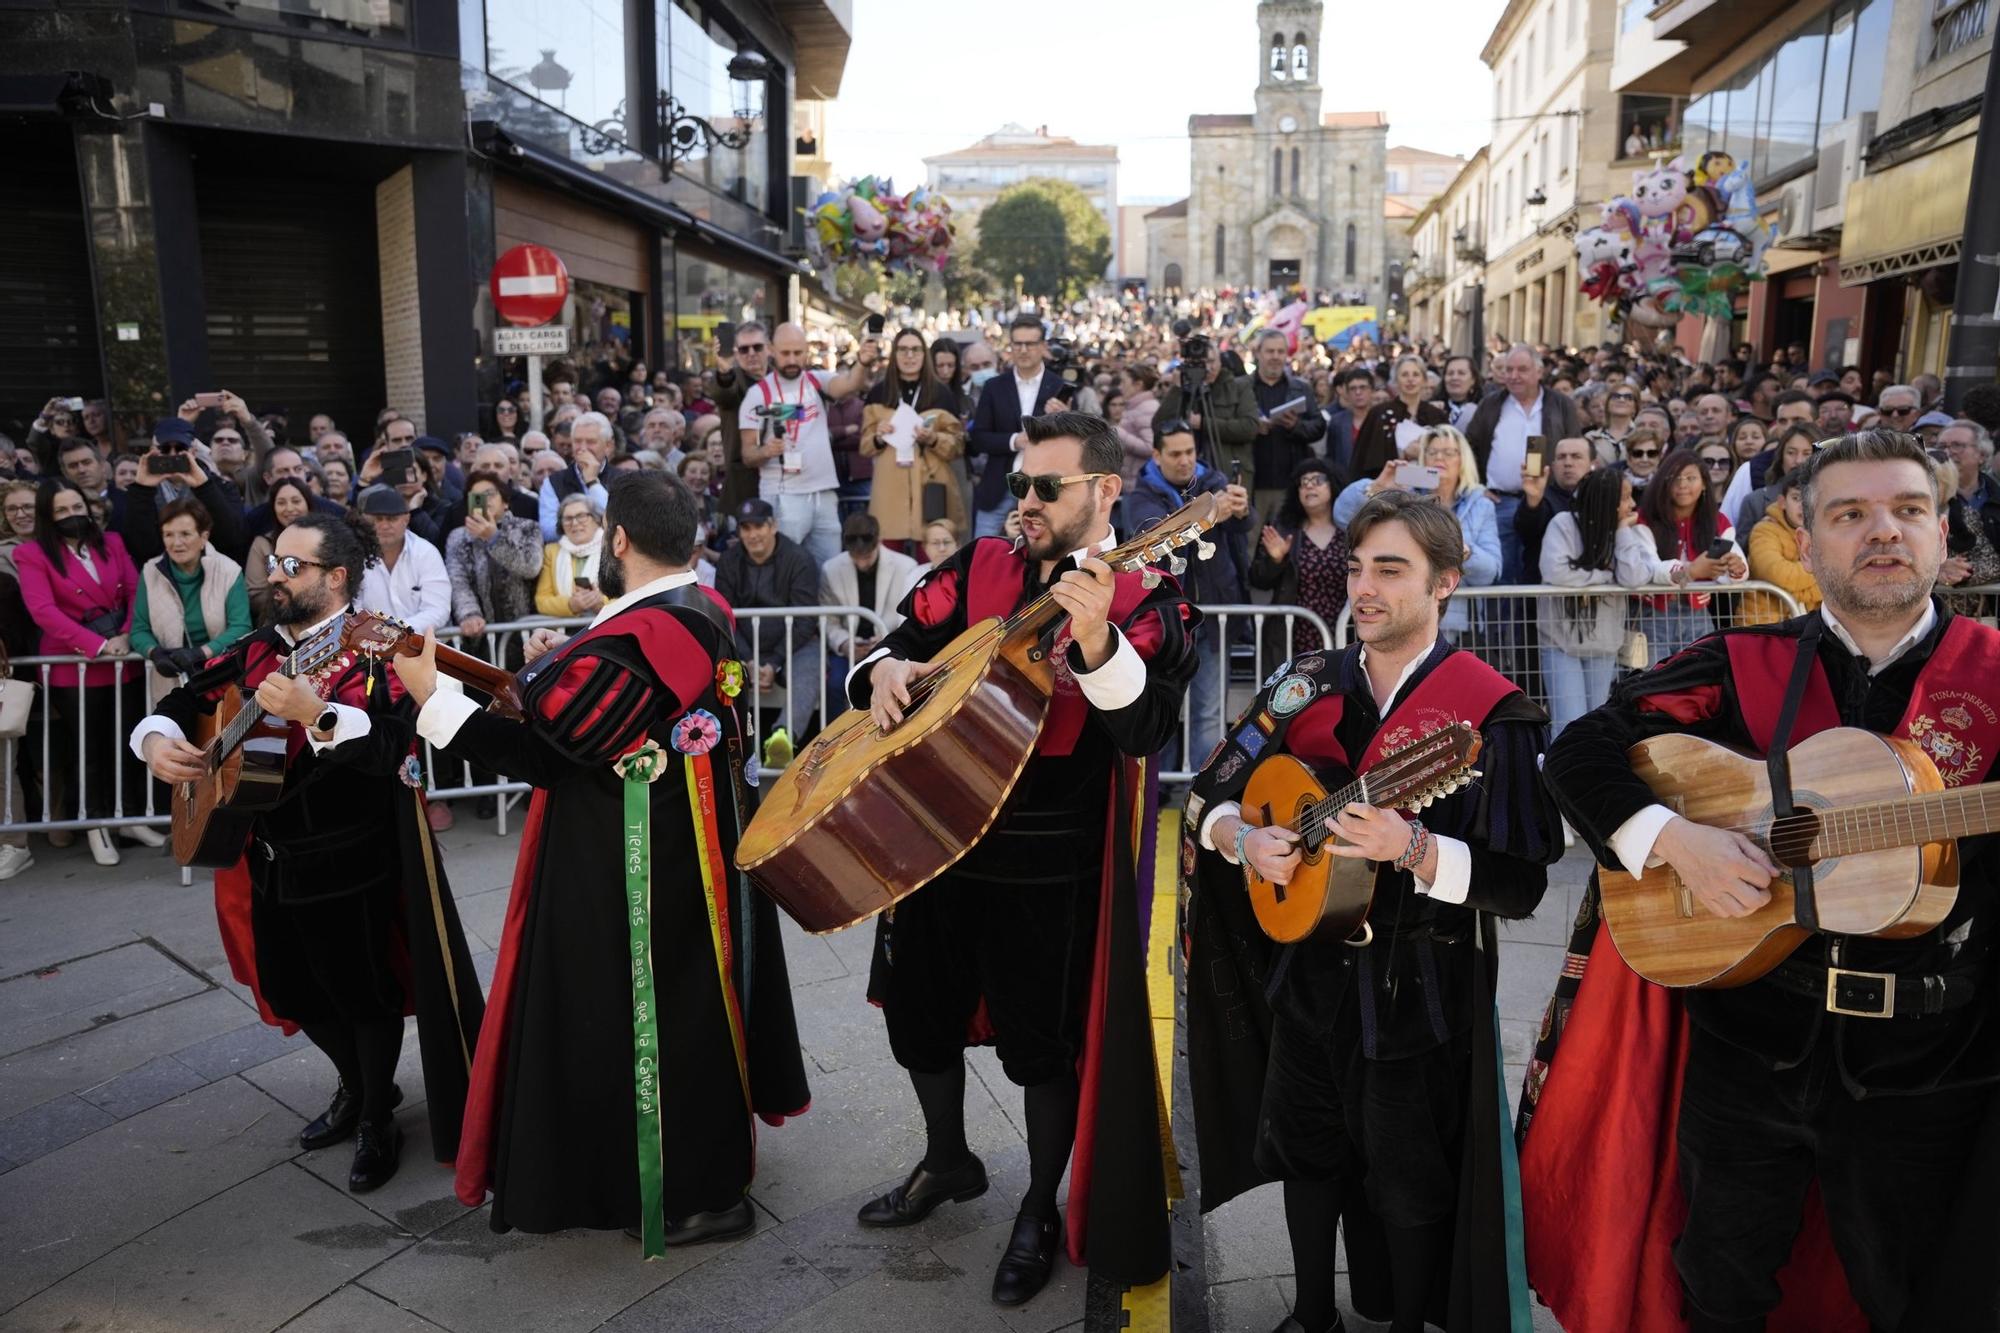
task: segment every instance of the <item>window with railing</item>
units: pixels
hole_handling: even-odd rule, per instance
[[[1987,32],[1990,0],[1934,0],[1931,21],[1932,35],[1929,58],[1934,62],[1967,47]]]

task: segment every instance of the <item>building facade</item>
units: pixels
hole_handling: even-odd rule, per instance
[[[700,366],[719,321],[796,315],[801,267],[792,256],[794,102],[837,93],[847,53],[851,0],[780,0],[775,6],[684,0],[585,0],[555,8],[524,0],[389,0],[375,4],[216,5],[200,0],[131,0],[87,9],[36,3],[0,11],[0,63],[15,101],[10,139],[31,206],[0,211],[0,276],[12,293],[8,346],[35,349],[0,361],[0,422],[31,419],[51,392],[103,398],[136,423],[197,392],[229,387],[259,411],[327,412],[361,444],[385,404],[437,435],[491,428],[490,405],[526,363],[493,355],[488,275],[496,256],[520,241],[547,245],[564,259],[574,286],[563,315],[579,366],[614,359]]]
[[[1320,80],[1322,5],[1318,0],[1261,0],[1257,8],[1257,81],[1254,114],[1190,116],[1190,193],[1180,217],[1157,209],[1146,219],[1153,250],[1147,265],[1155,285],[1200,288],[1281,288],[1295,285],[1352,297],[1355,304],[1385,305],[1387,264],[1383,211],[1387,125],[1381,112],[1323,112]],[[1180,284],[1167,280],[1178,269]]]
[[[1060,179],[1078,187],[1106,221],[1114,251],[1105,277],[1116,277],[1124,271],[1118,208],[1118,156],[1116,146],[1081,144],[1071,138],[1050,134],[1046,124],[1032,130],[1010,123],[965,148],[925,159],[928,186],[949,198],[959,230],[954,248],[969,255],[977,245],[977,221],[979,214],[1010,186],[1033,178]]]
[[[1454,352],[1473,355],[1483,339],[1486,209],[1490,194],[1487,150],[1483,148],[1466,161],[1442,192],[1426,202],[1412,225],[1413,257],[1405,278],[1410,330],[1418,339],[1442,339]]]
[[[1602,202],[1630,186],[1613,166],[1622,153],[1609,79],[1616,23],[1640,6],[1633,0],[1509,0],[1481,55],[1494,74],[1493,131],[1489,146],[1485,243],[1484,320],[1488,336],[1553,345],[1590,345],[1606,335],[1609,323],[1601,307],[1581,297],[1572,236],[1597,222]]]

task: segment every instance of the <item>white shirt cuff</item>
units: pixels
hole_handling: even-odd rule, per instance
[[[854,664],[843,683],[850,706],[859,706],[854,704],[853,685],[856,676],[863,671],[871,668],[874,663],[890,655],[887,647],[878,647],[867,656]]]
[[[163,715],[151,714],[141,719],[132,731],[129,742],[132,752],[143,763],[145,759],[143,747],[147,738],[155,734],[162,734],[176,740],[186,740],[185,734],[175,721]]]
[[[1654,863],[1652,852],[1656,840],[1667,824],[1677,817],[1674,811],[1658,803],[1646,807],[1628,819],[1608,838],[1609,845],[1627,872],[1636,877],[1641,876],[1649,864]]]
[[[419,711],[416,728],[419,736],[436,748],[447,748],[467,719],[480,711],[479,705],[461,692],[438,689]]]
[[[329,738],[322,741],[310,727],[306,728],[306,739],[315,754],[338,745],[345,741],[366,736],[371,728],[371,720],[367,712],[357,707],[335,702],[326,705],[336,713],[336,723]]]
[[[1072,674],[1086,698],[1095,707],[1104,711],[1112,711],[1129,706],[1142,696],[1146,682],[1145,664],[1125,635],[1115,626],[1109,626],[1117,643],[1110,657],[1095,671],[1080,670],[1073,659],[1070,664]],[[1073,646],[1073,650],[1080,659],[1081,649]]]
[[[1212,839],[1213,826],[1224,815],[1240,818],[1240,803],[1233,801],[1224,801],[1211,808],[1201,823],[1198,838],[1200,846],[1219,853],[1232,864],[1237,864],[1233,846],[1228,848],[1218,847]]]
[[[1464,842],[1452,837],[1433,833],[1431,838],[1437,850],[1437,877],[1427,885],[1419,878],[1420,892],[1436,901],[1453,904],[1463,904],[1468,897],[1471,869],[1470,849]]]

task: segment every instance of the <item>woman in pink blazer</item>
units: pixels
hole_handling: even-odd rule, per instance
[[[14,549],[23,601],[40,631],[39,654],[114,658],[129,651],[130,618],[140,577],[119,536],[102,532],[83,493],[65,479],[45,483],[38,495],[35,537]],[[124,784],[124,814],[144,812],[144,772],[124,746],[120,726],[128,730],[145,712],[136,663],[114,662],[48,667],[49,699],[60,725],[53,744],[70,806],[83,790],[81,818],[105,818],[113,815],[115,791],[109,777],[116,762]],[[91,831],[92,853],[101,864],[116,864],[117,853],[107,833]],[[87,789],[77,767],[80,740],[89,777]],[[154,846],[158,835],[148,833],[137,839]]]

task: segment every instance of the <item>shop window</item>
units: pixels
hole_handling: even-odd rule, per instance
[[[577,0],[557,7],[534,0],[486,0],[487,63],[489,75],[577,121],[608,133],[614,128],[630,142],[639,138],[624,116],[627,101],[624,0]]]
[[[677,252],[673,269],[675,297],[672,318],[679,366],[690,368],[708,368],[717,326],[725,322],[740,324],[755,318],[774,328],[778,294],[776,280],[764,274],[734,267],[690,253],[683,247]]]
[[[744,110],[754,110],[756,126],[743,149],[734,149],[697,142],[692,152],[674,163],[674,174],[694,180],[762,213],[770,200],[770,149],[762,115],[765,108],[783,103],[769,88],[751,89],[752,107],[738,106],[745,88],[729,79],[728,65],[742,45],[710,7],[691,0],[658,0],[657,24],[661,91],[672,95],[687,113],[702,117],[719,130],[736,130],[745,127]],[[772,82],[783,85],[782,71]]]
[[[1819,123],[1817,82],[1823,67],[1827,41],[1828,16],[1821,13],[1786,40],[1770,60],[1771,73],[1766,80],[1769,111],[1760,128],[1758,151],[1752,172],[1760,179],[1815,157]]]
[[[1629,94],[1619,96],[1619,118],[1618,139],[1624,159],[1638,159],[1659,151],[1674,153],[1682,148],[1683,101],[1676,97]]]
[[[206,17],[224,16],[233,21],[279,24],[289,29],[346,36],[363,34],[372,38],[404,37],[408,30],[408,0],[373,0],[365,5],[344,0],[216,0],[215,4],[198,0],[182,0],[172,8]]]

